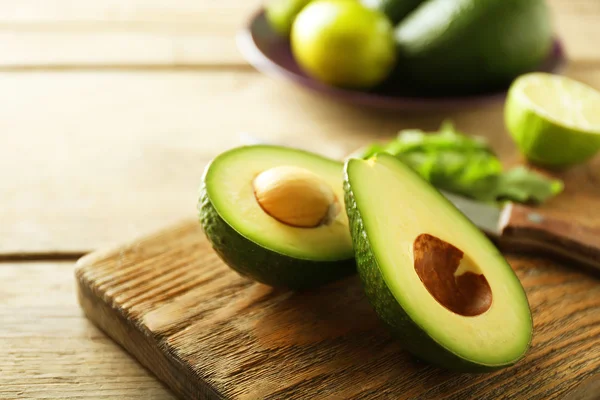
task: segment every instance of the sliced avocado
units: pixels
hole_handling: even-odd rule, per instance
[[[308,152],[277,146],[255,145],[240,147],[224,152],[211,161],[204,171],[198,207],[200,222],[215,251],[232,268],[241,274],[271,286],[298,289],[317,286],[351,273],[355,270],[355,266],[347,216],[343,209],[343,167],[341,163]]]
[[[551,50],[552,32],[549,10],[544,0],[427,0],[396,26],[395,35],[399,56],[398,67],[393,76],[405,85],[435,94],[445,93],[449,90],[460,92],[477,92],[505,86],[518,75],[538,68]]]
[[[381,153],[367,160],[349,159],[345,166],[345,202],[350,224],[359,274],[369,300],[382,320],[400,337],[407,350],[427,361],[446,368],[464,371],[488,371],[512,365],[525,355],[532,337],[532,319],[528,302],[522,286],[511,268],[497,248],[460,212],[435,189],[395,157]]]

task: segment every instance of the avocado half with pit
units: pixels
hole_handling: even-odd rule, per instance
[[[523,287],[506,260],[488,238],[434,188],[396,158],[387,154],[379,154],[368,160],[350,159],[345,164],[345,201],[351,229],[358,269],[367,297],[380,317],[401,339],[406,349],[423,359],[445,368],[475,372],[489,371],[514,364],[524,356],[532,338],[532,317]]]
[[[343,164],[309,152],[284,147],[264,145],[253,145],[240,147],[224,152],[211,161],[204,171],[198,208],[201,225],[208,239],[219,256],[233,269],[245,276],[271,286],[298,289],[318,286],[352,273],[356,269],[347,217],[343,203]]]

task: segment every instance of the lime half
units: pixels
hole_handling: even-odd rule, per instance
[[[520,76],[510,87],[505,106],[505,124],[520,150],[530,162],[544,166],[562,168],[584,162],[594,156],[600,148],[600,93],[591,87],[567,77],[543,73],[531,73]]]

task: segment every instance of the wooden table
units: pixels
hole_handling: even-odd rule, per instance
[[[196,192],[204,164],[216,153],[239,143],[239,134],[247,131],[268,140],[291,143],[334,156],[407,127],[436,128],[444,118],[452,118],[463,131],[487,136],[508,164],[519,161],[503,129],[501,103],[453,112],[413,114],[368,111],[337,104],[260,75],[244,62],[235,46],[234,34],[259,1],[221,0],[54,1],[24,0],[0,3],[0,133],[0,334],[0,398],[68,398],[171,399],[174,395],[83,317],[74,295],[73,261],[91,250],[115,244],[195,214]],[[564,41],[570,61],[564,73],[600,88],[600,2],[596,0],[550,0],[556,29]]]

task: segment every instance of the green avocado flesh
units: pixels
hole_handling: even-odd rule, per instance
[[[329,184],[340,204],[343,200],[343,164],[305,151],[276,146],[257,145],[240,147],[220,154],[206,167],[200,191],[200,198],[198,207],[200,222],[206,235],[216,252],[232,269],[255,280],[272,286],[298,289],[317,286],[354,272],[355,265],[347,217],[343,210],[327,223],[313,228],[299,228],[282,223],[265,212],[256,199],[253,184],[254,178],[263,171],[280,166],[301,167],[318,175]]]
[[[446,368],[465,371],[488,371],[512,365],[525,355],[532,337],[532,320],[528,301],[519,280],[496,247],[461,213],[435,189],[393,156],[386,154],[379,154],[367,160],[349,159],[345,166],[345,200],[359,273],[368,298],[380,317],[401,339],[406,349],[423,359]],[[469,300],[472,309],[458,309],[447,301],[443,306],[438,299],[445,299],[435,287],[458,288],[465,293],[445,291],[444,295],[454,301],[459,298]],[[459,267],[438,255],[448,256],[434,245],[440,241],[446,243],[462,256]],[[425,252],[418,245],[420,238],[437,238]],[[463,279],[478,283],[479,291],[470,291],[474,286],[460,286]],[[429,268],[417,273],[417,266],[425,263]]]

